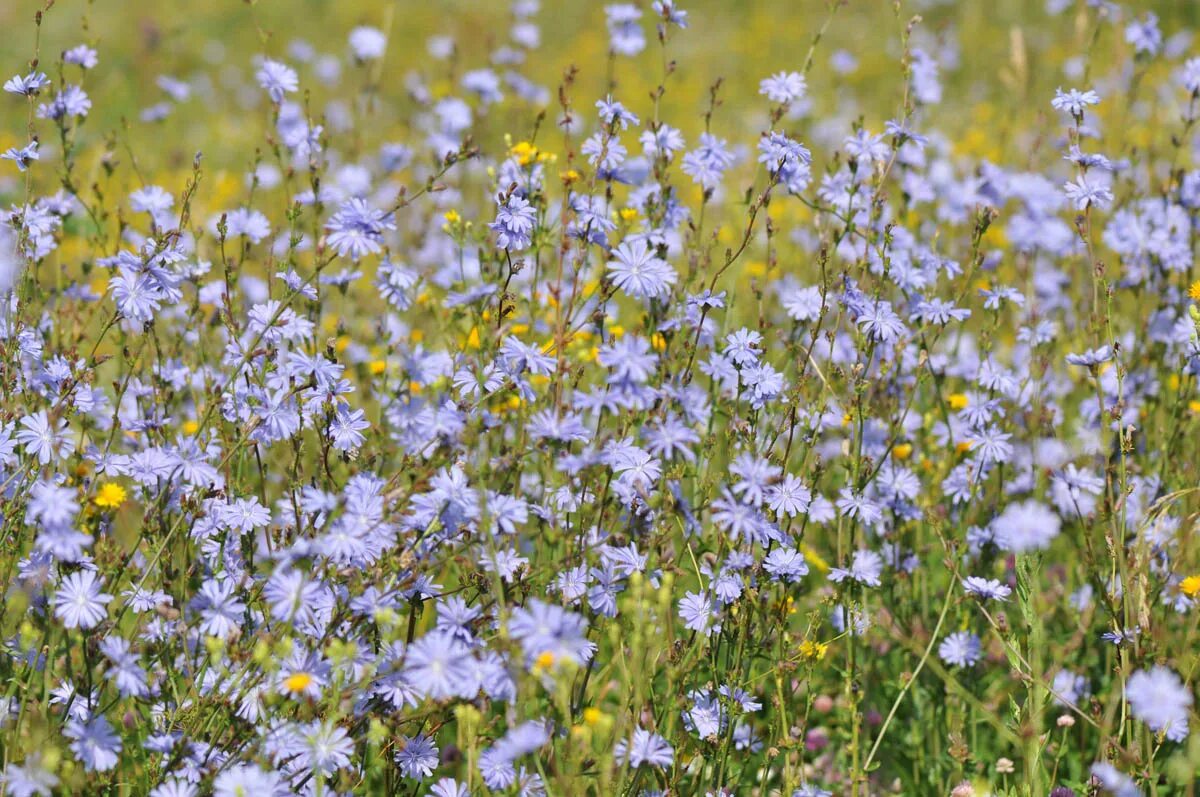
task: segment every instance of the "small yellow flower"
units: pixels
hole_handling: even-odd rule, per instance
[[[93,500],[96,506],[106,509],[115,509],[120,507],[125,501],[127,497],[127,493],[125,489],[118,484],[110,482],[102,485]]]
[[[815,661],[823,659],[826,654],[828,647],[827,643],[816,642],[806,639],[799,645],[799,652],[802,657],[806,659]]]
[[[604,718],[604,714],[598,709],[594,707],[589,707],[584,709],[583,714],[583,718],[585,723],[593,726],[599,723]]]
[[[957,443],[955,449],[958,454],[964,454],[972,449],[973,442],[969,440],[965,440]]]
[[[637,209],[628,207],[620,209],[619,213],[621,220],[625,222],[631,222],[637,218],[639,214]]]
[[[959,393],[954,393],[947,396],[947,401],[951,409],[957,411],[961,410],[967,407],[969,403],[969,399],[965,394]]]
[[[518,161],[520,165],[527,166],[535,162],[543,162],[555,160],[555,156],[551,153],[543,152],[530,142],[526,141],[522,141],[510,147],[509,154]]]
[[[556,658],[553,652],[549,651],[543,651],[534,659],[533,668],[534,672],[544,672],[550,670],[554,665]]]
[[[907,460],[913,451],[913,446],[908,443],[899,443],[893,447],[893,456],[899,460]]]
[[[297,672],[286,678],[283,682],[283,689],[292,693],[299,693],[303,692],[315,681],[311,674],[304,672]]]
[[[1184,579],[1180,584],[1180,591],[1189,597],[1194,597],[1200,593],[1200,575],[1193,575]]]
[[[560,178],[564,184],[568,185],[577,181],[580,179],[580,175],[575,169],[569,169],[560,173]]]
[[[801,551],[804,555],[806,560],[821,573],[827,573],[830,569],[829,563],[820,555],[807,544],[801,544]]]
[[[1200,303],[1200,280],[1193,282],[1189,288],[1188,295],[1192,301]]]
[[[443,217],[448,224],[454,225],[461,221],[461,216],[456,210],[452,209],[445,213]]]
[[[188,420],[183,423],[182,428],[184,433],[189,436],[194,435],[199,429],[199,423],[194,420]]]
[[[537,150],[530,142],[522,141],[511,147],[510,151],[510,155],[518,160],[522,166],[528,165],[536,158]]]

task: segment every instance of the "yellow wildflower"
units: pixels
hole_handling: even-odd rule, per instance
[[[801,544],[801,551],[804,555],[807,562],[808,562],[821,573],[829,573],[830,567],[827,561],[807,544]]]
[[[125,489],[118,484],[110,482],[102,485],[93,500],[96,506],[106,509],[115,509],[120,507],[125,501],[127,497],[127,493]]]

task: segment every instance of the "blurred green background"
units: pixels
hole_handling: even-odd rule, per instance
[[[47,14],[43,42],[47,62],[66,46],[86,40],[101,51],[101,66],[91,78],[98,116],[106,120],[133,113],[161,97],[153,78],[164,72],[186,79],[197,71],[213,74],[215,64],[246,71],[251,56],[262,51],[283,56],[290,41],[303,38],[321,53],[345,54],[347,33],[358,24],[390,28],[385,76],[399,82],[406,70],[429,65],[424,43],[431,34],[449,34],[462,44],[464,65],[481,66],[490,50],[505,42],[511,19],[508,3],[477,0],[431,0],[427,2],[334,2],[330,0],[184,1],[58,0]],[[1062,61],[1082,51],[1091,33],[1074,3],[1062,15],[1048,15],[1045,0],[963,0],[959,2],[893,2],[889,0],[849,0],[839,8],[818,52],[810,83],[853,85],[864,101],[875,93],[894,95],[899,82],[900,33],[911,15],[923,16],[917,39],[943,61],[934,44],[957,52],[958,64],[944,70],[950,96],[972,100],[1021,99],[1063,82]],[[769,72],[799,67],[830,6],[825,0],[684,0],[692,23],[686,35],[675,35],[669,53],[680,62],[680,84],[701,91],[719,75],[729,82],[728,100],[755,89],[758,80]],[[531,57],[526,73],[549,85],[572,62],[585,67],[580,84],[601,83],[607,37],[604,26],[604,3],[587,0],[544,0],[536,19],[542,27],[542,48]],[[14,74],[32,56],[33,16],[40,3],[9,0],[0,4],[0,58]],[[1161,2],[1125,4],[1124,14],[1157,12],[1166,36],[1200,23],[1200,4],[1191,0],[1165,0]],[[847,50],[859,63],[853,74],[836,75],[828,64],[837,50]],[[659,61],[652,46],[632,64],[656,79]],[[1123,42],[1111,41],[1119,31],[1110,27],[1098,44],[1097,58]],[[1014,46],[1025,48],[1024,74],[1015,73]],[[838,92],[813,91],[819,98],[837,102]],[[620,77],[635,84],[635,68]],[[648,18],[652,13],[647,2],[641,4]]]
[[[342,85],[355,87],[374,79],[385,102],[377,108],[372,140],[406,140],[406,75],[418,69],[436,96],[455,91],[457,74],[487,65],[489,54],[506,43],[513,20],[507,2],[435,0],[428,2],[332,2],[328,0],[260,0],[256,2],[58,0],[46,15],[42,39],[43,68],[53,73],[59,51],[85,41],[100,50],[100,66],[87,75],[85,87],[96,103],[86,126],[92,137],[122,128],[122,119],[136,120],[144,108],[167,99],[155,79],[165,74],[191,83],[193,95],[160,124],[132,125],[128,136],[135,149],[152,144],[157,165],[172,170],[184,167],[198,149],[223,166],[243,168],[261,143],[266,104],[252,82],[253,56],[267,54],[290,61],[289,44],[302,39],[318,53],[343,58]],[[809,140],[837,142],[857,119],[878,132],[887,118],[900,115],[902,34],[911,17],[920,14],[913,41],[938,61],[944,88],[943,103],[924,112],[916,127],[943,131],[965,154],[997,160],[1018,146],[1017,157],[1037,142],[1011,140],[1010,131],[1039,130],[1055,87],[1134,78],[1128,74],[1109,74],[1117,55],[1130,52],[1122,31],[1132,14],[1158,13],[1170,53],[1191,54],[1198,44],[1188,30],[1200,21],[1200,2],[1180,0],[1125,5],[1121,23],[1097,26],[1078,0],[1061,13],[1048,14],[1046,0],[965,0],[961,2],[850,0],[837,7],[808,76],[813,105],[806,120],[787,123]],[[799,69],[831,9],[825,0],[684,0],[690,30],[672,33],[667,55],[679,63],[664,100],[663,115],[694,141],[713,81],[725,79],[713,131],[732,139],[763,129],[768,104],[757,97],[758,80],[776,71]],[[575,101],[586,107],[605,92],[607,39],[603,2],[544,0],[537,16],[543,42],[520,71],[553,92],[569,64],[580,66]],[[663,60],[653,39],[650,3],[641,3],[650,43],[641,56],[617,60],[615,95],[641,114],[650,106],[647,93],[661,78]],[[24,70],[34,51],[34,15],[39,3],[0,2],[0,59],[10,75]],[[372,71],[345,63],[348,31],[363,23],[388,30],[390,43],[384,62]],[[23,137],[26,111],[19,102],[0,104],[0,142],[9,147]],[[503,146],[501,132],[525,138],[537,113],[531,107],[523,118],[506,116],[492,141],[477,142],[493,151]],[[436,62],[427,55],[426,41],[433,35],[452,35],[461,47],[456,63]],[[310,69],[301,68],[301,80],[318,114],[340,91],[315,80]],[[1133,129],[1127,139],[1134,145],[1150,138]],[[1134,115],[1149,122],[1158,116],[1151,107]]]

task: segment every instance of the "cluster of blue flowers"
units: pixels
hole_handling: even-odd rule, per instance
[[[182,183],[148,178],[153,152],[118,163],[117,140],[89,129],[88,73],[105,69],[105,55],[83,44],[6,81],[7,133],[28,137],[7,150],[0,252],[0,491],[4,532],[0,728],[4,795],[136,791],[162,797],[300,794],[853,794],[1155,794],[1200,772],[1190,739],[1200,567],[1194,548],[1200,281],[1193,284],[1200,202],[1194,125],[1200,117],[1200,63],[1148,13],[1137,17],[1109,2],[1049,2],[1131,47],[1133,74],[1063,66],[1081,85],[1038,99],[1041,121],[1008,164],[964,153],[932,124],[955,60],[911,22],[900,39],[903,101],[887,122],[816,117],[812,100],[825,75],[813,62],[766,66],[747,120],[722,115],[719,84],[695,135],[659,119],[676,74],[670,48],[696,19],[672,0],[604,7],[610,80],[603,96],[581,96],[574,71],[552,86],[524,66],[541,41],[538,0],[515,0],[508,34],[484,57],[431,38],[426,69],[405,77],[402,103],[368,81],[360,102],[343,101],[396,44],[371,25],[350,30],[341,56],[297,40],[223,66],[262,118],[262,141],[245,181],[216,195],[210,159],[198,153]],[[1173,121],[1144,153],[1102,112],[1146,82]],[[610,76],[657,46],[659,88],[643,101]],[[166,74],[139,124],[161,125],[197,86]],[[392,100],[403,110],[402,141],[380,140],[370,116]],[[838,52],[833,70],[855,70],[856,54]],[[105,177],[83,174],[91,146]]]

